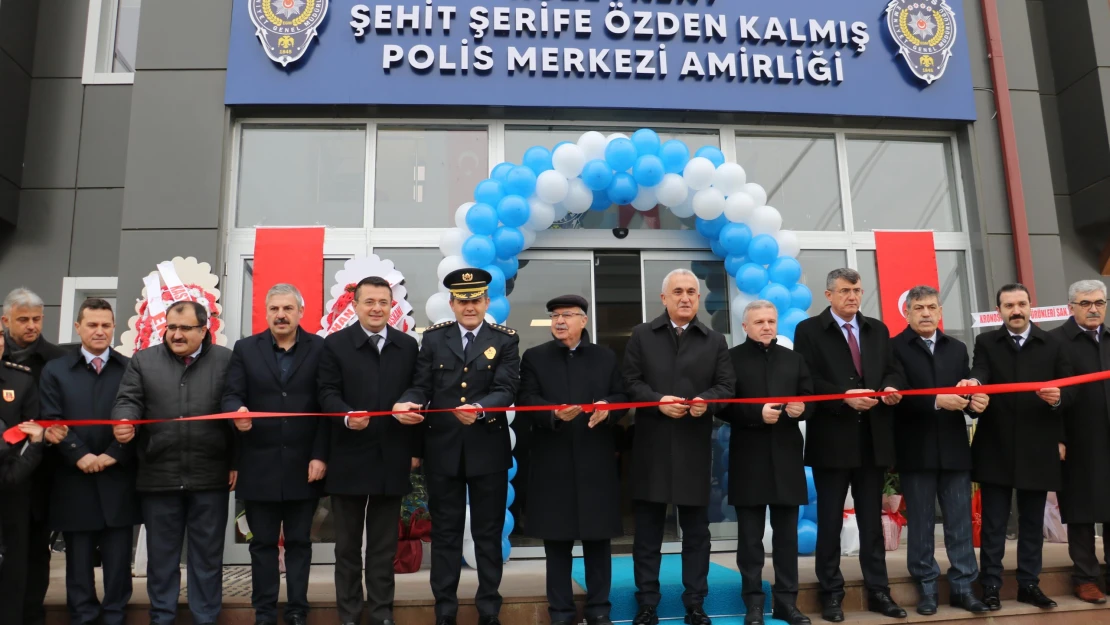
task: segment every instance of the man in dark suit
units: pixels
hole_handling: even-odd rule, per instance
[[[626,411],[595,410],[584,414],[580,404],[626,402],[615,354],[606,347],[590,343],[586,331],[588,302],[579,295],[564,295],[547,302],[554,340],[526,350],[522,358],[520,400],[517,405],[563,405],[559,410],[530,413],[535,429],[531,454],[533,463],[528,478],[528,534],[545,541],[549,611],[552,625],[569,625],[577,621],[571,581],[573,541],[582,540],[587,584],[585,615],[588,625],[611,625],[609,593],[611,584],[611,539],[623,535],[620,510],[620,484],[613,427]]]
[[[336,538],[335,551],[335,582],[337,606],[342,624],[360,624],[363,607],[363,534],[366,538],[365,568],[366,602],[371,625],[391,625],[393,621],[394,582],[393,561],[398,545],[398,523],[402,498],[411,491],[409,473],[414,467],[418,450],[420,414],[371,418],[352,415],[330,422],[330,468],[325,487],[331,498]],[[318,375],[320,402],[323,411],[352,413],[389,410],[411,384],[419,350],[416,339],[388,325],[394,295],[388,280],[373,275],[360,281],[353,295],[358,322],[327,337]]]
[[[980,561],[983,602],[992,610],[1000,609],[999,591],[1001,587],[1007,523],[1013,492],[1016,488],[1019,519],[1018,556],[1018,601],[1047,609],[1057,605],[1038,588],[1042,557],[1044,510],[1048,491],[1058,491],[1062,485],[1061,462],[1064,456],[1064,412],[1073,396],[1073,390],[1048,387],[1033,393],[1010,393],[997,395],[979,418],[972,445],[973,463],[972,479],[981,485],[982,516]],[[1005,327],[981,334],[976,338],[970,385],[1047,381],[1071,376],[1073,371],[1062,342],[1030,322],[1031,303],[1028,291],[1022,284],[1007,284],[999,289],[995,301]]]
[[[467,495],[469,491],[471,527],[478,567],[479,583],[475,600],[481,625],[498,625],[502,600],[498,589],[503,571],[502,541],[508,485],[507,472],[512,465],[509,425],[502,412],[487,412],[483,409],[512,406],[519,383],[519,338],[513,329],[484,321],[489,302],[487,290],[491,275],[482,269],[466,268],[448,274],[443,282],[451,294],[451,306],[457,320],[435,325],[425,330],[412,385],[393,408],[399,419],[419,417],[411,411],[425,407],[452,411],[429,414],[424,423],[424,462],[432,521],[433,548],[431,579],[437,625],[454,625],[458,606],[457,591],[461,570]]]
[[[631,485],[635,508],[634,569],[639,609],[634,621],[635,625],[654,625],[659,622],[656,610],[660,600],[659,572],[661,563],[661,550],[668,504],[676,506],[682,531],[683,603],[686,609],[685,622],[691,625],[708,625],[710,621],[702,606],[708,587],[710,540],[708,509],[711,474],[712,415],[720,410],[721,404],[707,404],[705,400],[732,398],[735,380],[724,336],[706,327],[697,317],[700,301],[700,282],[690,270],[676,269],[667,275],[662,285],[661,300],[666,310],[654,320],[634,327],[627,346],[623,365],[625,386],[632,402],[663,402],[661,407],[636,410]]]
[[[951,567],[948,572],[951,604],[974,613],[987,612],[988,608],[972,593],[971,585],[979,575],[972,540],[971,513],[971,454],[964,412],[981,413],[988,405],[988,396],[981,394],[966,396],[947,394],[934,396],[912,396],[904,398],[895,409],[894,433],[898,468],[905,497],[908,521],[908,569],[919,586],[921,596],[916,609],[919,614],[931,615],[937,612],[939,566],[934,556],[935,514],[938,499],[943,513],[944,541]],[[968,350],[962,342],[939,331],[942,313],[938,290],[928,286],[916,286],[908,292],[905,309],[908,327],[892,340],[896,357],[903,368],[908,388],[935,388],[952,387],[970,375]]]
[[[823,606],[823,619],[832,622],[843,622],[844,581],[840,568],[840,538],[846,494],[851,486],[860,533],[860,562],[868,595],[868,609],[889,617],[902,618],[907,614],[890,596],[881,519],[884,472],[895,463],[891,408],[901,399],[896,390],[904,385],[900,368],[892,352],[889,330],[882,322],[858,313],[863,291],[860,275],[854,269],[840,268],[827,275],[825,295],[830,305],[821,313],[798,324],[795,333],[795,350],[805,358],[814,380],[817,395],[871,393],[878,389],[894,393],[878,399],[866,397],[820,402],[807,426],[806,464],[812,467],[818,498],[818,530],[815,565]]]
[[[131,562],[134,526],[141,522],[136,483],[136,463],[133,446],[122,445],[114,439],[111,425],[71,427],[57,450],[61,460],[54,474],[51,492],[49,528],[63,533],[66,544],[66,594],[71,623],[75,625],[124,625],[126,606],[132,595]],[[48,363],[43,371],[40,385],[41,411],[43,419],[77,421],[110,419],[116,395],[130,359],[111,349],[115,326],[112,306],[104,299],[87,299],[80,307],[74,328],[81,341],[80,350]],[[98,559],[103,572],[104,591],[103,602],[97,600],[94,575]]]
[[[729,481],[728,502],[736,508],[738,527],[737,564],[742,576],[742,590],[747,608],[745,625],[764,624],[762,578],[765,555],[762,540],[769,506],[775,575],[773,617],[794,625],[809,625],[810,619],[797,609],[798,577],[798,550],[797,533],[799,506],[809,503],[803,455],[804,441],[799,425],[813,410],[813,404],[795,402],[784,404],[730,404],[718,416],[737,430],[729,438],[729,475],[741,477]],[[814,386],[802,355],[777,344],[777,310],[771,302],[757,299],[743,310],[743,328],[747,336],[745,342],[728,351],[734,369],[737,373],[736,397],[782,397],[812,395]]]
[[[276,624],[280,579],[278,539],[284,536],[287,596],[284,618],[287,625],[305,625],[308,606],[307,594],[312,551],[311,527],[326,469],[328,428],[324,420],[313,417],[284,417],[235,420],[238,442],[235,463],[238,474],[236,498],[243,501],[251,536],[252,603],[257,625]],[[264,301],[268,329],[234,344],[221,406],[224,412],[248,412],[319,413],[316,378],[324,340],[299,328],[304,309],[301,293],[290,284],[277,284],[270,288]]]

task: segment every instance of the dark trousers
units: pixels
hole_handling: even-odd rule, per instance
[[[306,616],[308,609],[307,595],[312,551],[310,534],[313,518],[319,499],[274,502],[244,501],[246,518],[252,535],[249,547],[251,557],[252,599],[256,622],[276,623],[280,580],[278,541],[283,537],[285,553],[287,598],[285,614],[287,620],[293,616]]]
[[[574,601],[572,583],[572,552],[575,541],[560,541],[544,540],[546,560],[546,584],[550,618],[552,622],[560,621],[575,622],[577,611]],[[602,617],[609,618],[611,607],[609,596],[611,585],[611,542],[607,540],[582,540],[587,594],[584,614],[587,619]]]
[[[1095,523],[1070,523],[1067,525],[1069,554],[1073,562],[1073,583],[1077,585],[1085,583],[1097,583],[1102,576],[1102,572],[1096,552],[1095,543]],[[1110,537],[1105,537],[1103,543],[1104,561],[1110,562]]]
[[[402,498],[394,496],[365,496],[331,495],[331,503],[335,532],[335,583],[337,608],[341,623],[360,623],[363,609],[363,579],[365,575],[365,601],[371,623],[376,625],[386,620],[392,620],[395,589],[393,564],[398,544],[398,522]],[[364,572],[363,537],[365,532],[366,539],[365,566]]]
[[[1010,511],[1011,497],[1014,489],[1009,487],[981,484],[982,518],[980,560],[981,575],[980,580],[983,586],[1001,587],[1006,538],[1006,526]],[[1019,520],[1017,570],[1016,577],[1019,585],[1039,584],[1042,559],[1044,512],[1048,492],[1017,489],[1017,503]]]
[[[889,592],[884,541],[881,518],[884,469],[873,467],[864,467],[848,469],[814,468],[813,474],[817,492],[818,520],[818,531],[815,558],[815,570],[823,599],[829,598],[844,599],[844,580],[840,568],[841,547],[840,536],[843,523],[843,510],[847,492],[851,487],[860,537],[859,559],[867,591]]]
[[[799,506],[770,506],[770,520],[772,531],[772,554],[775,576],[772,592],[775,605],[795,606],[798,592],[798,546],[797,531]],[[762,587],[762,572],[765,560],[763,537],[768,506],[736,506],[739,538],[737,548],[737,564],[742,577],[742,594],[747,608],[762,611],[764,597]]]
[[[131,561],[133,536],[133,526],[119,528],[107,528],[97,531],[63,532],[66,548],[66,596],[71,625],[123,625],[125,620],[125,609],[132,595]],[[103,574],[104,593],[102,602],[98,600],[95,585],[94,571],[96,567],[97,550]]]
[[[941,572],[935,557],[935,512],[938,499],[943,516],[944,542],[950,564],[947,574],[952,594],[971,593],[971,585],[979,575],[973,544],[971,520],[971,483],[969,471],[932,471],[901,471],[900,476],[905,498],[908,525],[907,568],[920,587],[922,594],[938,594],[937,581]]]
[[[4,548],[4,559],[0,569],[0,625],[24,625],[25,605],[28,595],[28,579],[29,529],[32,522],[27,506],[29,499],[27,493],[9,492],[2,495],[3,499],[0,503],[0,517],[2,517],[2,532]]]
[[[661,597],[660,593],[659,574],[662,556],[661,551],[665,527],[667,504],[637,500],[635,504],[635,532],[633,545],[634,575],[637,588],[636,597],[639,606],[658,606]],[[687,608],[700,607],[708,593],[708,577],[710,554],[710,533],[707,507],[677,505],[678,519],[682,532],[682,577],[684,588],[683,603]]]
[[[457,590],[461,572],[467,493],[469,488],[471,532],[474,541],[479,581],[475,602],[479,616],[497,616],[501,610],[502,598],[498,590],[503,572],[502,542],[508,486],[507,474],[503,471],[485,475],[468,477],[431,474],[426,475],[432,526],[432,550],[431,588],[436,601],[435,610],[436,618],[456,615],[458,607]]]
[[[205,625],[217,622],[222,602],[222,566],[228,510],[229,492],[222,490],[142,493],[140,499],[143,520],[146,526],[148,555],[147,588],[151,606],[150,621],[153,625],[171,625],[175,621],[180,591],[180,568],[182,545],[188,533],[187,585],[189,606],[195,625]]]
[[[45,613],[44,602],[49,584],[50,574],[51,544],[50,538],[51,533],[46,523],[41,519],[31,519],[28,531],[27,580],[23,612],[23,625],[43,625],[45,621]]]

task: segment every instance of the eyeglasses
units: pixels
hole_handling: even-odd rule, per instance
[[[173,324],[165,326],[167,333],[173,333],[179,331],[183,332],[187,332],[191,330],[203,328],[205,327],[203,324],[199,325],[180,325]]]
[[[570,319],[577,316],[586,316],[582,313],[549,313],[548,316],[553,320]]]
[[[1093,307],[1097,309],[1105,308],[1107,304],[1107,300],[1100,300],[1092,301],[1084,300],[1077,302],[1072,302],[1070,303],[1084,309]]]
[[[838,295],[843,296],[853,295],[858,296],[862,295],[863,289],[858,287],[853,289],[845,288],[835,291]]]

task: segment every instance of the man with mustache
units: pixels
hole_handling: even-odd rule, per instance
[[[979,418],[972,445],[973,465],[972,480],[980,483],[982,510],[980,565],[983,602],[993,611],[999,610],[1007,523],[1013,491],[1017,491],[1019,522],[1017,565],[1018,601],[1046,609],[1056,607],[1056,603],[1044,594],[1039,585],[1042,557],[1044,510],[1048,491],[1058,491],[1062,485],[1061,462],[1065,455],[1064,413],[1073,398],[1073,390],[1047,387],[1034,392],[996,394]],[[1014,283],[1002,286],[996,294],[996,305],[1005,326],[996,330],[979,334],[975,343],[971,379],[959,382],[960,386],[1048,381],[1071,376],[1074,372],[1061,341],[1030,322],[1031,299],[1025,285]]]
[[[1095,523],[1110,523],[1110,499],[1103,494],[1110,479],[1110,380],[1075,386],[1075,398],[1063,414],[1067,444],[1063,470],[1064,486],[1058,497],[1063,520],[1068,526],[1068,548],[1074,565],[1073,582],[1075,595],[1082,600],[1092,603],[1106,603],[1106,597],[1097,584],[1102,576],[1095,549]],[[1107,305],[1107,286],[1099,280],[1082,280],[1071,285],[1068,292],[1071,318],[1049,333],[1064,345],[1064,351],[1076,375],[1110,370],[1110,334],[1104,325]],[[1110,541],[1104,541],[1104,555],[1110,554]]]

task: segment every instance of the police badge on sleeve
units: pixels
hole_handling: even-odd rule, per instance
[[[919,78],[929,84],[941,78],[951,56],[957,33],[955,13],[945,0],[891,0],[886,8],[888,30],[899,47],[899,54],[904,58],[912,72]]]
[[[300,59],[307,50],[326,14],[329,0],[245,0],[249,2],[251,18],[256,27],[256,33],[268,57],[284,67]]]

